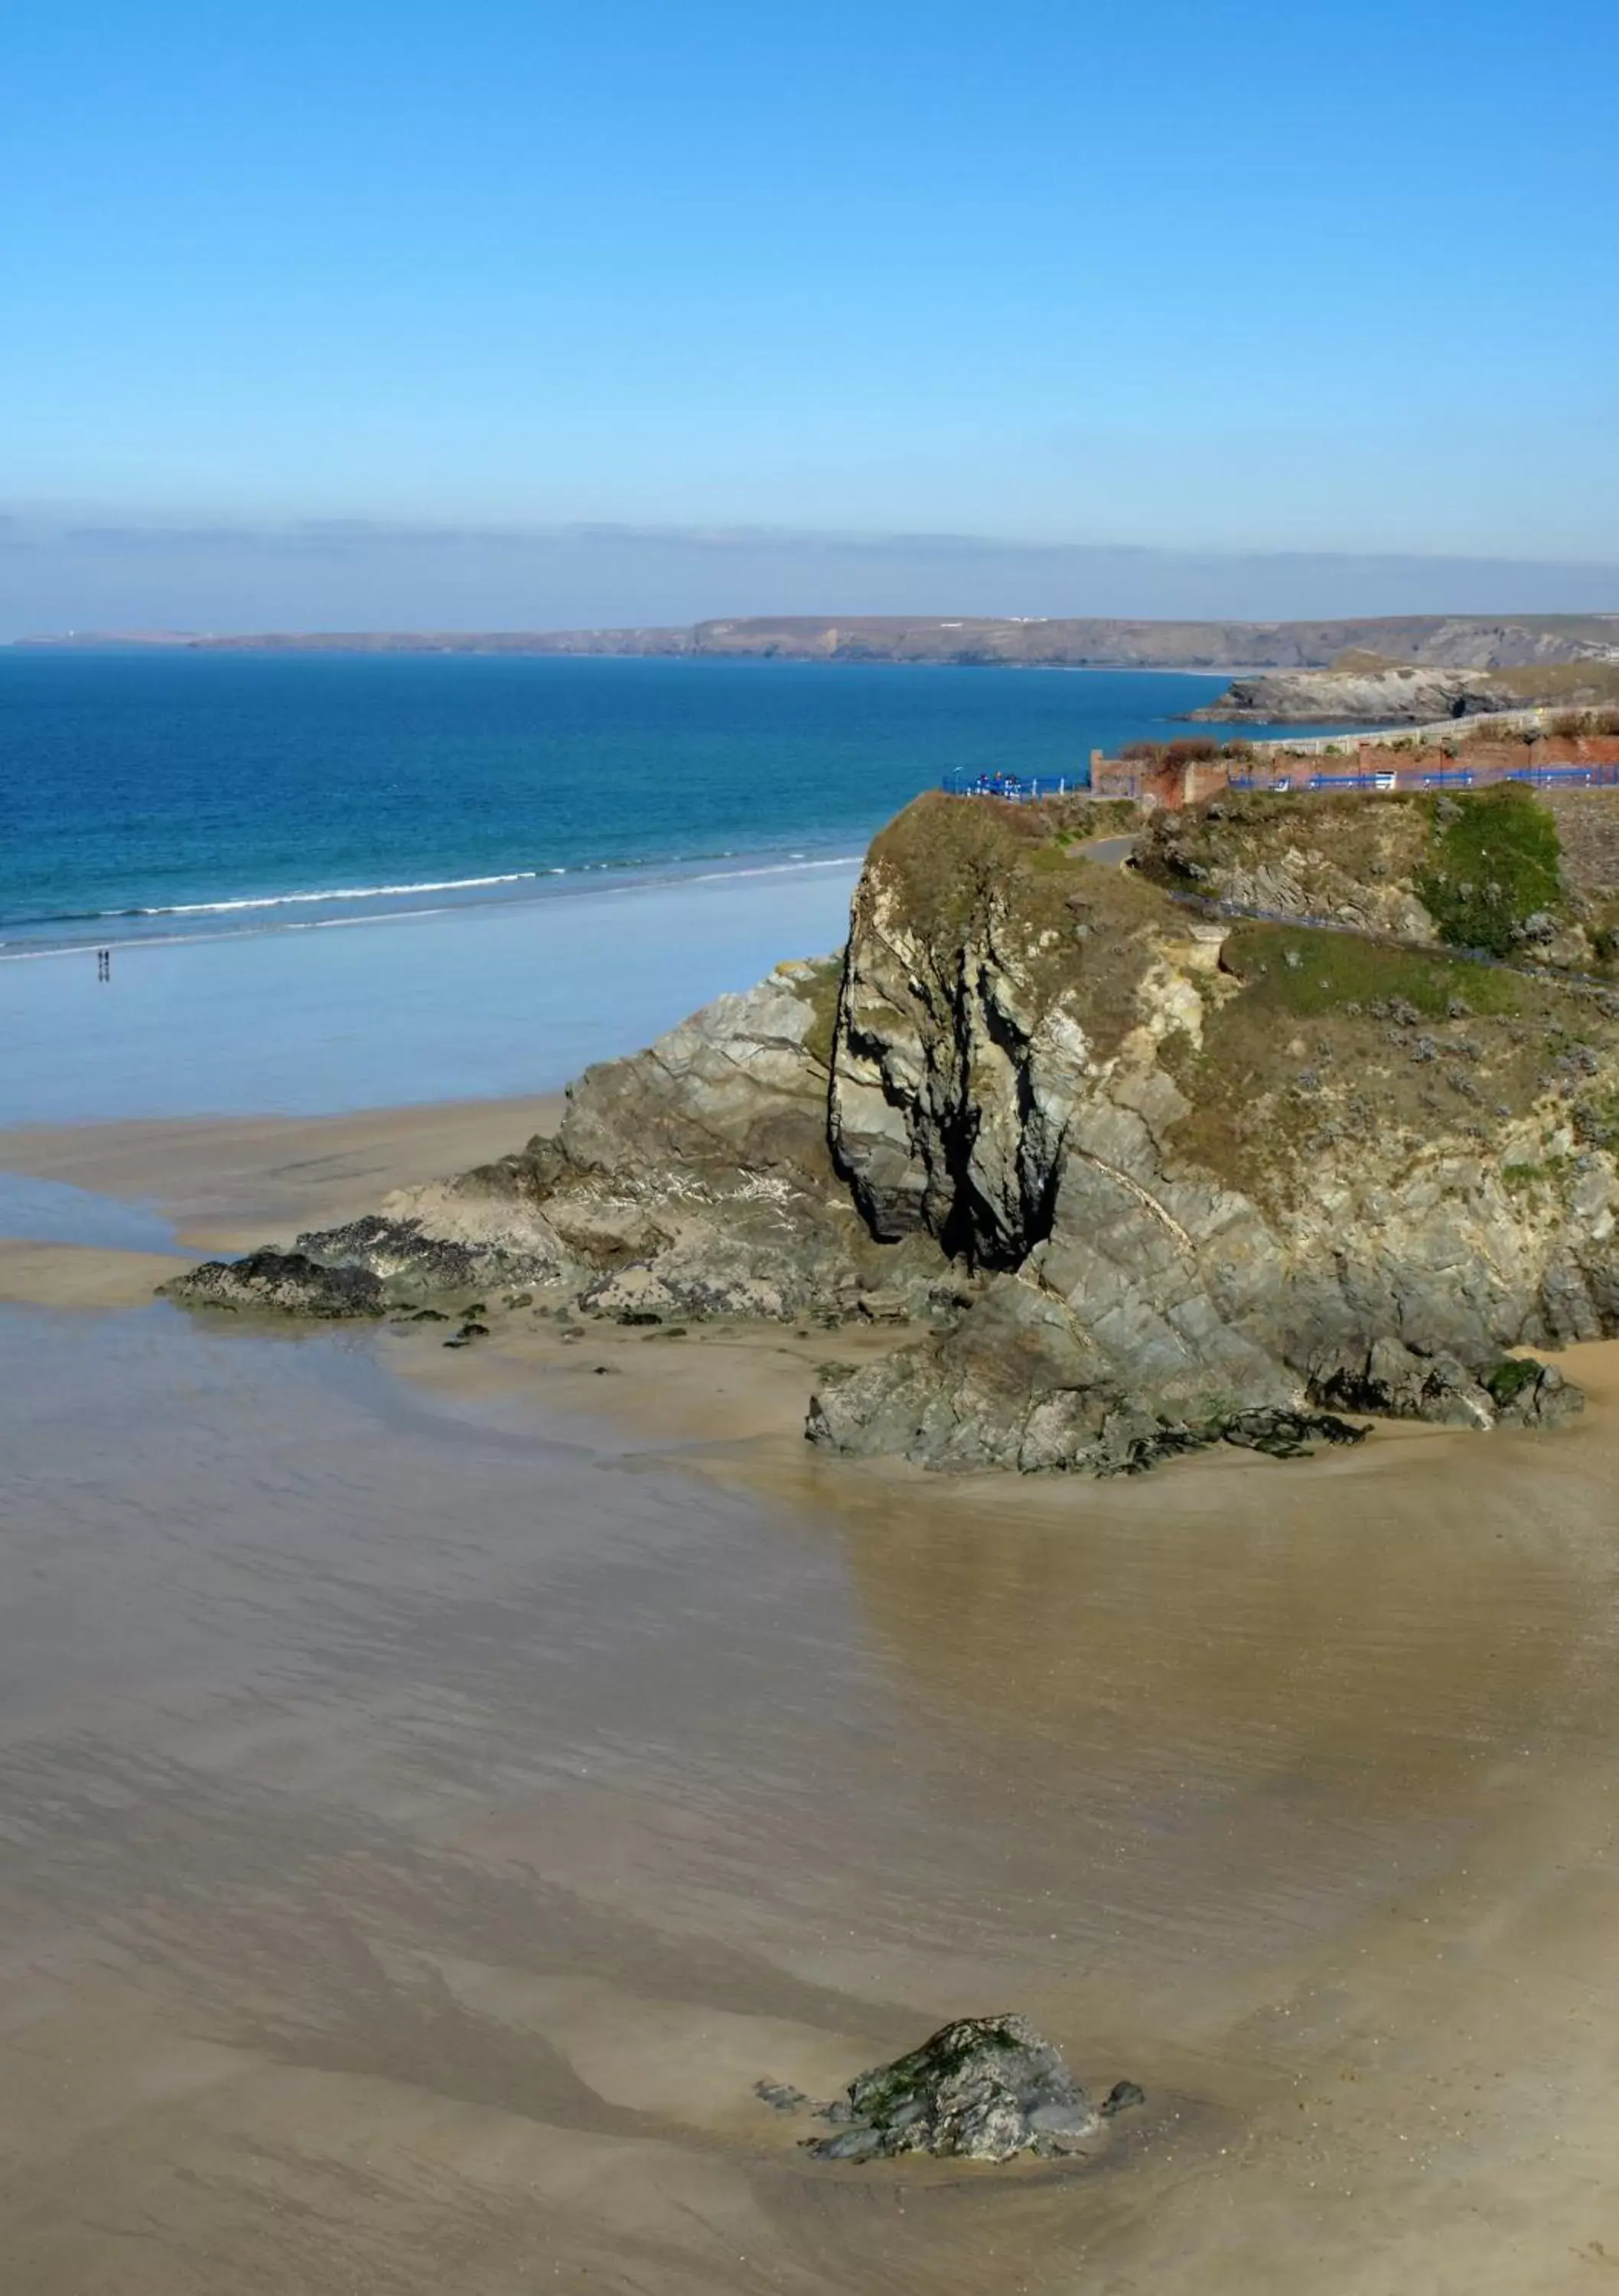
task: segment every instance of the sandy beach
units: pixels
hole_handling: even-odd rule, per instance
[[[34,2296],[565,2287],[668,2291],[1072,2289],[1561,2292],[1596,2284],[1619,2253],[1610,2171],[1619,1573],[1611,1545],[1619,1349],[1574,1350],[1592,1407],[1556,1435],[1384,1430],[1362,1451],[1292,1465],[1226,1454],[1120,1485],[939,1478],[829,1462],[798,1439],[804,1397],[829,1335],[648,1334],[495,1308],[489,1342],[454,1354],[429,1326],[367,1336],[222,1328],[143,1301],[162,1256],[29,1242],[1,1249],[0,1330],[7,1493],[0,1734],[4,2188],[10,2284]],[[531,1101],[307,1120],[121,1126],[6,1136],[0,1168],[161,1208],[182,1250],[246,1242],[360,1210],[383,1187],[512,1146],[552,1113]],[[823,2095],[951,2013],[1011,2006],[1049,2028],[1088,2081],[1139,2079],[1149,2105],[1102,2163],[1080,2169],[829,2168],[751,2090],[768,2078]]]
[[[564,1097],[554,1095],[366,1111],[328,1117],[160,1119],[0,1131],[0,1169],[159,1207],[171,1219],[178,1241],[201,1250],[245,1248],[268,1235],[344,1220],[374,1206],[383,1194],[428,1176],[459,1171],[506,1152],[560,1121]]]

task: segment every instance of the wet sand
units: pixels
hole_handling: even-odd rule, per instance
[[[173,1218],[180,1241],[201,1251],[241,1249],[307,1227],[335,1223],[374,1209],[380,1196],[404,1185],[465,1169],[519,1147],[536,1132],[554,1130],[565,1103],[560,1094],[511,1100],[455,1102],[314,1118],[281,1116],[137,1120],[62,1127],[21,1127],[0,1130],[0,1173],[17,1172],[125,1200],[157,1204]]]
[[[0,1308],[0,2234],[18,2296],[326,2296],[339,2291],[951,2292],[1563,2292],[1619,2270],[1613,2087],[1619,1990],[1619,1349],[1574,1351],[1593,1409],[1552,1437],[1385,1431],[1361,1452],[1292,1464],[1224,1454],[1124,1485],[936,1480],[820,1459],[794,1433],[813,1356],[886,1339],[560,1333],[514,1314],[483,1350],[444,1351],[429,1327],[385,1336],[222,1331],[146,1306],[117,1314]],[[1075,2171],[825,2167],[750,2092],[766,2076],[823,2095],[950,2013],[1009,2005],[1046,2025],[1088,2080],[1141,2079],[1150,2103],[1103,2163]],[[249,1164],[198,1213],[171,1152],[168,1204],[221,1226],[269,1200]],[[58,1177],[110,1177],[108,1143]]]

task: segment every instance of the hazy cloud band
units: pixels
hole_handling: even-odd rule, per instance
[[[70,512],[18,508],[0,519],[0,636],[95,630],[511,629],[685,623],[714,616],[784,612],[1294,618],[1409,612],[1575,612],[1619,610],[1619,563],[1294,552],[1241,553],[1026,542],[952,533],[861,533],[590,525],[537,529],[326,520],[274,524],[221,518],[200,522],[129,518],[80,505]]]

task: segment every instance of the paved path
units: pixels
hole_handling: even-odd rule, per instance
[[[1124,835],[1093,840],[1083,848],[1083,858],[1104,866],[1122,866],[1134,851],[1137,841],[1135,835]]]

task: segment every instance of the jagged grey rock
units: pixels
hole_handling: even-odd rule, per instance
[[[634,1058],[597,1065],[572,1086],[559,1134],[460,1177],[397,1192],[373,1214],[297,1239],[308,1264],[365,1272],[379,1283],[381,1302],[400,1307],[485,1288],[565,1289],[582,1313],[625,1322],[724,1317],[773,1321],[866,1312],[895,1321],[928,1317],[960,1292],[961,1281],[928,1242],[912,1252],[881,1251],[830,1169],[826,1147],[827,1067],[839,963],[787,964],[750,992],[721,997]],[[209,1275],[189,1295],[199,1299],[231,1279]],[[291,1291],[272,1303],[302,1312]]]
[[[385,1312],[384,1288],[376,1275],[363,1267],[323,1266],[299,1251],[282,1251],[267,1247],[233,1261],[204,1263],[159,1287],[159,1294],[181,1305],[240,1310],[265,1310],[326,1320],[372,1318]]]
[[[1072,2075],[1057,2048],[1022,2017],[1010,2013],[955,2021],[938,2030],[915,2050],[857,2077],[849,2086],[845,2104],[827,2110],[842,2123],[838,2135],[809,2140],[810,2149],[823,2160],[866,2160],[918,2152],[1001,2163],[1026,2152],[1045,2156],[1084,2152],[1097,2143],[1105,2118]],[[1145,2100],[1134,2083],[1124,2082],[1110,2092],[1110,2115]]]
[[[1190,714],[1197,719],[1217,722],[1436,722],[1445,718],[1510,709],[1521,701],[1570,700],[1567,678],[1550,678],[1537,691],[1533,679],[1516,678],[1509,686],[1491,678],[1490,672],[1588,663],[1599,671],[1619,660],[1619,644],[1600,638],[1514,624],[1457,620],[1422,634],[1414,660],[1400,661],[1371,655],[1329,668],[1269,670],[1239,676],[1214,703]],[[1602,699],[1602,688],[1592,686],[1592,699]]]

